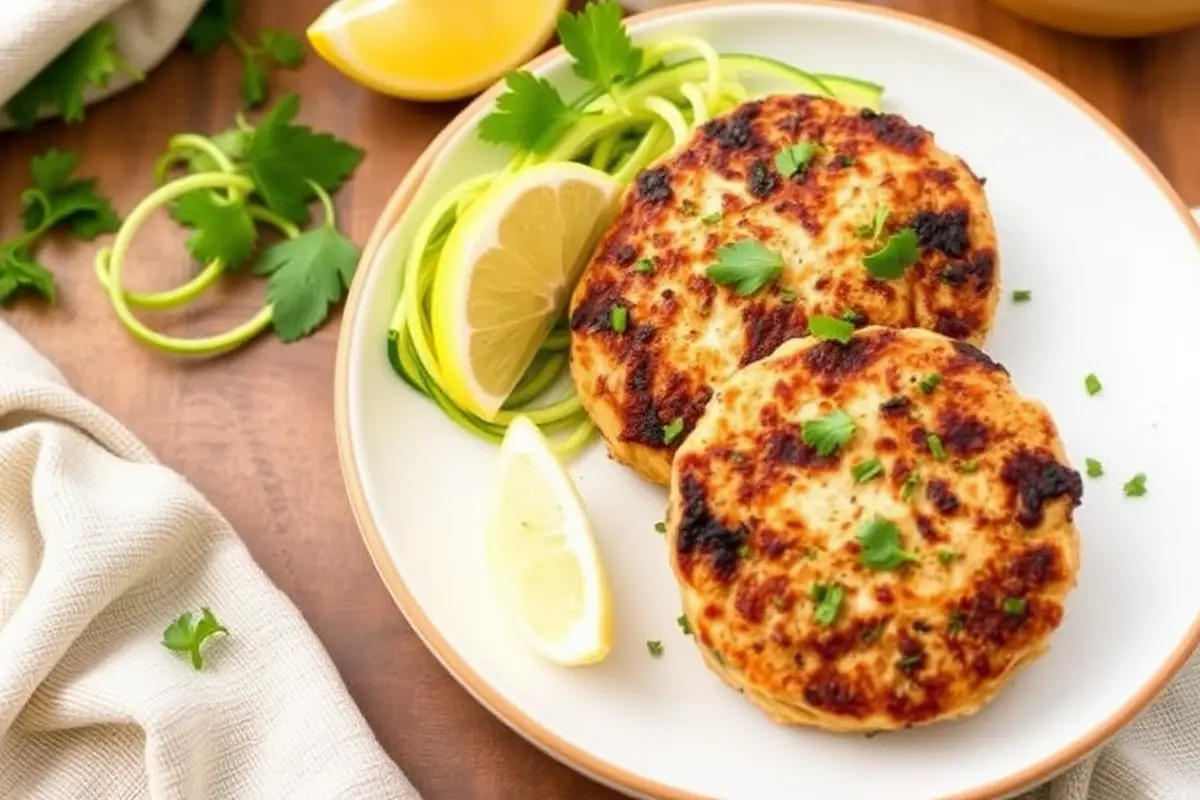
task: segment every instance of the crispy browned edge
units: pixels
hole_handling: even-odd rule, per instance
[[[385,545],[367,506],[349,432],[348,373],[351,321],[358,312],[368,271],[383,268],[375,262],[377,252],[410,203],[438,152],[454,134],[496,97],[501,87],[496,85],[474,100],[449,123],[416,161],[384,209],[364,249],[359,270],[348,296],[338,341],[334,387],[334,420],[339,458],[351,507],[370,555],[382,579],[409,624],[446,669],[472,696],[504,723],[552,757],[610,787],[639,797],[702,800],[706,799],[629,773],[568,743],[533,720],[493,688],[448,643],[419,606],[387,556]],[[1165,688],[1200,642],[1200,613],[1184,638],[1146,684],[1111,716],[1080,739],[1051,756],[1011,776],[941,800],[980,800],[1008,796],[1032,787],[1060,773],[1118,732]],[[933,21],[891,9],[862,6],[836,0],[754,0],[771,3],[828,7],[910,23],[970,44],[1027,72],[1083,110],[1134,158],[1174,207],[1200,247],[1200,227],[1181,198],[1154,164],[1115,124],[1063,83],[1015,55],[976,36]],[[741,5],[748,0],[702,0],[683,6],[644,13],[628,18],[634,22],[687,14],[700,9]],[[527,64],[535,70],[564,53],[557,46]]]

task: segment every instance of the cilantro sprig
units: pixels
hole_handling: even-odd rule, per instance
[[[32,185],[20,194],[20,210],[21,233],[0,243],[0,305],[9,305],[22,295],[39,295],[52,303],[58,298],[53,274],[36,259],[35,248],[44,235],[55,230],[64,230],[77,239],[90,240],[101,234],[116,231],[121,221],[108,198],[97,191],[95,179],[75,177],[81,157],[76,153],[52,148],[31,160],[30,167]]]
[[[716,250],[717,263],[709,266],[705,274],[714,283],[733,286],[736,293],[740,296],[752,295],[777,279],[785,265],[782,256],[756,240],[747,239],[722,246]]]
[[[915,263],[919,259],[918,238],[914,230],[906,227],[891,235],[882,248],[863,257],[863,263],[870,274],[876,278],[888,280],[901,277],[907,267]]]
[[[242,9],[240,0],[207,0],[185,33],[183,38],[191,51],[202,54],[213,52],[227,42],[233,45],[243,59],[241,90],[244,104],[248,108],[259,108],[267,99],[271,69],[297,69],[304,63],[305,49],[300,38],[289,32],[272,29],[260,30],[257,41],[248,41],[236,31]]]
[[[894,570],[908,563],[919,561],[918,555],[901,548],[899,530],[895,523],[877,516],[860,524],[856,532],[856,538],[861,545],[860,558],[863,564],[877,570]]]
[[[574,59],[573,69],[576,75],[608,92],[616,85],[637,75],[643,63],[644,51],[634,45],[622,22],[623,11],[616,0],[589,3],[579,14],[561,13],[557,25],[558,36],[564,48]]]
[[[822,417],[806,421],[801,426],[801,437],[803,442],[813,448],[821,458],[831,456],[838,448],[847,444],[855,432],[856,425],[852,417],[841,409],[835,409]]]
[[[189,611],[184,613],[168,625],[163,634],[162,644],[168,649],[187,654],[194,669],[200,671],[204,666],[203,648],[206,641],[216,634],[228,635],[228,629],[220,623],[208,607],[203,607],[199,619],[193,621],[193,613]]]

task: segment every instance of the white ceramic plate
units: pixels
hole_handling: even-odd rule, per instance
[[[397,297],[396,253],[433,200],[462,178],[500,165],[504,154],[477,141],[474,127],[494,97],[490,92],[462,113],[416,166],[379,222],[353,289],[338,355],[337,426],[348,489],[367,544],[400,608],[449,670],[493,712],[552,754],[614,787],[643,796],[875,798],[993,797],[1048,778],[1101,742],[1155,696],[1200,638],[1200,529],[1194,509],[1200,364],[1192,338],[1200,294],[1200,232],[1148,160],[1081,100],[1030,67],[976,40],[906,16],[831,4],[743,2],[688,5],[636,18],[629,25],[640,42],[683,33],[706,37],[718,50],[761,53],[816,71],[854,74],[886,84],[888,107],[935,131],[937,139],[984,176],[1001,243],[1004,289],[1033,289],[1031,304],[1002,303],[988,350],[1008,366],[1019,389],[1044,401],[1055,414],[1071,459],[1080,468],[1086,455],[1102,459],[1108,475],[1088,481],[1077,519],[1084,540],[1081,578],[1049,654],[1025,672],[985,711],[965,721],[867,739],[775,726],[707,671],[692,643],[677,630],[678,596],[654,522],[662,518],[666,494],[615,465],[598,442],[571,467],[591,514],[614,587],[617,640],[609,660],[593,668],[571,671],[542,663],[514,637],[492,602],[481,556],[481,498],[497,451],[464,433],[392,373],[384,353],[387,324]],[[574,93],[576,85],[561,52],[535,61],[535,69]],[[1148,495],[1124,498],[1121,483],[1137,472],[1148,473]],[[1082,384],[1089,371],[1102,377],[1104,392],[1089,398]],[[664,640],[664,658],[648,657],[647,639]]]

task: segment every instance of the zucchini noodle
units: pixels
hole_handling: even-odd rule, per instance
[[[643,69],[638,75],[606,92],[594,86],[568,105],[579,118],[551,141],[542,141],[535,150],[516,152],[501,169],[465,180],[441,196],[430,209],[400,260],[401,289],[388,334],[387,348],[390,365],[406,383],[429,397],[452,421],[485,441],[500,442],[507,428],[518,415],[526,415],[544,431],[561,433],[550,441],[561,456],[573,453],[586,444],[595,430],[567,376],[571,333],[563,318],[548,332],[522,377],[492,421],[482,419],[453,404],[445,389],[443,372],[433,345],[430,296],[442,249],[454,225],[495,185],[531,166],[548,162],[580,162],[612,176],[622,187],[628,187],[645,167],[670,150],[682,146],[698,127],[762,92],[751,92],[741,79],[748,76],[771,78],[790,90],[830,96],[832,92],[815,78],[787,64],[762,57],[720,54],[703,40],[693,37],[679,37],[652,44],[644,48]],[[206,154],[224,169],[223,154],[204,143],[181,140],[176,145]],[[699,56],[666,65],[664,56],[685,50]],[[167,300],[166,296],[125,295],[131,304]],[[224,185],[232,199],[242,186],[233,174]],[[192,282],[208,280],[207,270]]]

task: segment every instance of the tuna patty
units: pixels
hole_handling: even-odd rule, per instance
[[[615,221],[603,236],[574,293],[571,305],[571,371],[583,403],[616,457],[653,482],[666,484],[673,453],[697,420],[716,383],[772,352],[783,341],[805,335],[810,314],[845,315],[861,324],[927,328],[980,345],[991,323],[1001,284],[995,234],[980,182],[960,159],[935,147],[932,134],[894,114],[879,114],[804,94],[751,102],[699,128],[688,143],[643,172],[626,193]],[[707,277],[723,246],[758,242],[783,266],[777,277],[752,293]],[[878,278],[864,265],[864,257],[885,247],[891,236],[908,228],[915,234],[917,260],[897,278]]]
[[[870,326],[855,333],[849,343],[795,339],[721,385],[673,462],[667,526],[671,565],[680,585],[685,613],[706,661],[725,680],[777,721],[843,731],[876,731],[930,723],[975,713],[992,699],[1017,670],[1041,655],[1063,617],[1063,602],[1075,583],[1080,551],[1072,514],[1082,497],[1081,477],[1068,464],[1053,421],[1041,404],[1018,396],[1004,368],[972,346],[928,331]]]

